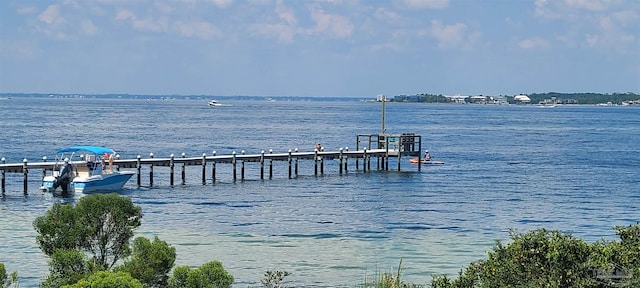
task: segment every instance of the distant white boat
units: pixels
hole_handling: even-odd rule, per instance
[[[210,106],[214,106],[218,107],[223,106],[232,106],[234,105],[228,104],[223,104],[219,102],[216,100],[210,100],[206,103]]]

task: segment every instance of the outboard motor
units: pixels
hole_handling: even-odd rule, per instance
[[[67,193],[68,191],[69,183],[72,181],[71,176],[72,169],[72,165],[67,162],[69,161],[65,161],[65,163],[60,171],[59,175],[55,177],[55,180],[53,184],[53,188],[54,190],[58,188],[59,187],[61,187],[63,193]]]

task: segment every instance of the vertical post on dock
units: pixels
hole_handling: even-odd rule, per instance
[[[46,175],[46,168],[43,167],[42,172],[42,177],[43,179]],[[46,155],[42,157],[44,163],[45,162],[47,161],[47,159]]]
[[[139,155],[137,155],[137,162],[136,166],[137,170],[137,183],[138,189],[141,185],[141,156]]]
[[[398,148],[397,165],[397,171],[401,171],[401,165],[402,149]],[[401,145],[402,145],[402,141],[401,140],[400,145]],[[398,146],[400,147],[402,146],[400,146]]]
[[[344,173],[347,173],[348,171],[348,155],[345,155],[344,158]],[[345,147],[345,152],[348,152],[349,150],[349,148],[347,147]]]
[[[385,158],[385,169],[383,170],[388,171],[389,169],[389,157],[390,159],[389,150],[389,144],[388,137],[384,137],[386,138],[385,149],[386,149]]]
[[[314,175],[317,176],[318,174],[318,149],[314,149]]]
[[[269,179],[272,179],[273,175],[273,158],[268,159],[270,160],[269,167]],[[271,149],[269,149],[269,153],[272,154],[273,152],[273,150]]]
[[[263,180],[264,178],[264,157],[265,151],[263,150],[261,150],[260,163],[260,179]]]
[[[28,187],[28,175],[27,160],[25,157],[23,160],[23,178],[24,176],[23,185],[23,191],[24,195],[27,195]]]
[[[153,161],[150,165],[150,182],[149,187],[152,187],[153,185]],[[150,158],[153,158],[153,154],[151,151],[150,156]]]
[[[290,180],[292,177],[292,151],[290,148],[288,151],[288,176]]]
[[[421,161],[422,159],[420,155],[421,155],[422,147],[421,143],[422,141],[422,136],[419,136],[418,147],[419,154],[418,156],[419,160],[418,167],[418,171],[421,171],[422,161]]]
[[[6,173],[4,169],[1,172],[1,181],[0,185],[1,185],[2,194],[3,198],[5,196],[6,188],[6,177],[5,173]],[[5,164],[6,159],[3,156],[0,160],[1,163],[4,164]]]
[[[245,160],[242,160],[241,163],[241,181],[244,181],[245,173]],[[241,154],[244,155],[245,155],[245,150],[241,150]]]
[[[342,174],[343,172],[343,150],[342,146],[339,150],[339,174]]]
[[[294,167],[295,172],[295,175],[297,178],[298,174],[298,157],[295,158],[295,164],[294,162],[295,168]],[[297,153],[298,152],[298,148],[296,148],[293,150]]]
[[[212,184],[215,184],[216,182],[216,163],[215,158],[212,164]],[[215,157],[216,155],[216,150],[212,151],[212,156]]]
[[[202,185],[206,185],[206,153],[203,153],[202,158]]]
[[[323,175],[324,173],[324,157],[321,157],[320,160],[320,174]],[[321,147],[321,151],[324,152],[324,147]]]
[[[170,154],[170,161],[169,165],[170,169],[170,186],[174,187],[174,153]]]
[[[233,171],[232,172],[233,178],[233,182],[235,183],[237,179],[236,162],[236,151],[233,151],[232,154],[232,167]]]
[[[363,172],[366,172],[367,170],[367,148],[365,148],[367,147],[363,148]]]
[[[186,162],[183,162],[182,165],[181,175],[182,177],[182,183],[180,184],[185,185],[186,183]],[[181,154],[182,158],[185,158],[185,154],[184,152]]]

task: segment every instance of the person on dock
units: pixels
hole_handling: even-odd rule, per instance
[[[320,143],[316,143],[318,144],[315,144],[315,150],[320,151],[322,151],[322,147]]]
[[[423,159],[427,161],[430,161],[431,159],[431,153],[430,155],[429,150],[425,150],[425,153]]]

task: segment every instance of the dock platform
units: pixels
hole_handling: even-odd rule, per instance
[[[324,149],[309,151],[288,150],[284,153],[275,153],[271,150],[257,154],[245,154],[244,150],[239,153],[233,152],[229,155],[218,155],[214,150],[209,156],[205,153],[197,157],[186,157],[183,152],[179,158],[173,154],[165,158],[155,158],[152,152],[148,158],[143,158],[139,155],[134,159],[115,159],[113,165],[116,170],[125,169],[136,169],[136,179],[138,188],[142,186],[142,167],[149,171],[149,186],[153,186],[153,176],[154,167],[168,167],[171,187],[175,184],[174,177],[176,166],[181,168],[182,184],[185,184],[186,166],[201,166],[202,185],[206,185],[209,180],[215,185],[217,174],[217,165],[222,164],[232,165],[232,181],[245,180],[245,165],[249,163],[257,163],[259,167],[259,179],[265,179],[265,170],[270,180],[273,176],[273,161],[288,162],[288,179],[298,176],[300,161],[313,161],[314,169],[314,175],[324,174],[325,161],[329,160],[338,161],[338,172],[341,174],[349,172],[349,164],[353,163],[355,171],[367,172],[372,170],[371,165],[372,159],[376,161],[374,170],[389,170],[389,158],[396,158],[397,171],[401,170],[401,158],[406,156],[421,157],[422,143],[421,136],[407,133],[398,135],[376,134],[358,134],[356,142],[356,149],[342,148],[336,151],[324,151]],[[0,185],[3,197],[6,190],[6,173],[12,173],[23,174],[23,191],[26,196],[28,189],[28,177],[31,170],[41,171],[42,178],[55,169],[60,163],[55,161],[47,161],[45,156],[42,162],[31,162],[26,159],[21,163],[5,163],[5,158],[0,159]],[[86,161],[70,161],[73,166],[87,165]],[[240,166],[240,174],[238,178],[238,166]],[[422,165],[417,165],[418,172]]]

